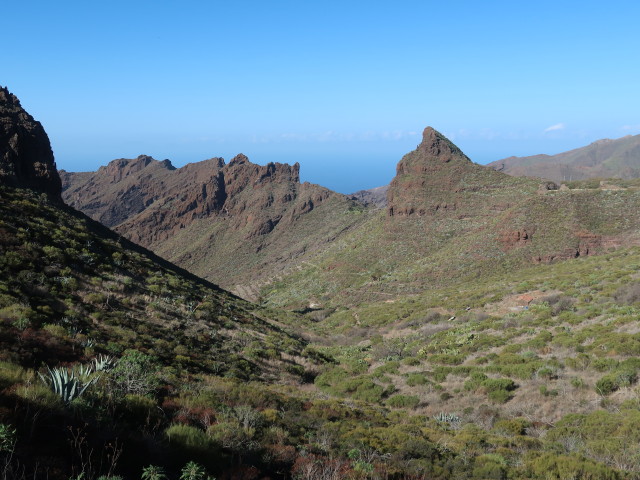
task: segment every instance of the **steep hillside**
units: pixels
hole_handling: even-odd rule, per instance
[[[216,158],[175,169],[168,160],[160,162],[144,155],[132,160],[116,160],[96,172],[82,173],[61,172],[63,183],[63,197],[68,204],[81,210],[139,244],[199,275],[233,290],[246,298],[254,298],[257,287],[310,251],[314,251],[355,225],[361,218],[365,208],[354,200],[321,187],[299,181],[299,165],[273,163],[263,166],[253,164],[243,155],[238,155],[226,165],[222,159]]]
[[[486,166],[514,176],[540,177],[559,182],[592,178],[620,178],[627,179],[640,177],[640,135],[633,136],[629,135],[618,139],[603,139],[584,147],[554,155],[537,155],[525,157],[511,157],[493,162]]]
[[[515,276],[518,269],[536,263],[545,263],[605,252],[611,248],[638,244],[640,237],[640,217],[634,214],[640,206],[640,190],[634,185],[618,189],[598,188],[559,189],[552,183],[509,176],[472,163],[460,150],[431,128],[426,128],[422,144],[399,162],[397,174],[389,188],[387,209],[369,217],[362,225],[342,237],[323,252],[308,259],[307,263],[263,289],[263,299],[274,305],[301,307],[310,302],[329,308],[394,298],[464,281],[471,281],[489,274],[512,272]]]

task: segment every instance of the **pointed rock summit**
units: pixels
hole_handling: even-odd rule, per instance
[[[424,129],[422,141],[414,151],[404,156],[397,166],[397,176],[405,175],[418,174],[437,171],[442,169],[444,164],[451,164],[467,166],[471,166],[472,162],[459,148],[439,132],[431,127],[428,127]]]
[[[57,171],[49,139],[42,125],[24,110],[16,96],[10,93],[6,87],[0,87],[0,184],[21,188],[27,188],[46,193],[57,199],[61,199],[61,181]]]
[[[495,171],[473,163],[459,148],[443,135],[431,127],[424,129],[422,141],[415,150],[404,156],[397,165],[396,175],[389,186],[387,197],[387,212],[390,217],[415,215],[419,216],[449,213],[458,211],[463,207],[473,206],[473,197],[484,197],[488,193],[511,188],[514,182],[508,177]],[[454,215],[467,215],[463,211]]]

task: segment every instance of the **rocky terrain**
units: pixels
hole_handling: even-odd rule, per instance
[[[77,208],[132,240],[179,264],[248,298],[256,298],[254,285],[272,277],[311,249],[321,248],[356,222],[359,217],[350,213],[364,209],[359,202],[316,185],[299,182],[299,165],[272,163],[262,166],[251,163],[246,156],[239,154],[226,164],[220,157],[175,169],[168,160],[158,161],[147,156],[115,160],[95,172],[79,173],[61,172],[64,200],[71,206]]]
[[[24,110],[16,96],[12,94],[4,87],[0,87],[0,183],[6,185],[37,190],[48,194],[55,198],[60,198],[61,184],[57,171],[49,139],[41,124]]]
[[[315,303],[330,308],[367,302],[386,302],[398,297],[464,281],[473,281],[482,276],[515,272],[532,264],[547,263],[600,253],[622,246],[636,245],[640,240],[640,218],[628,213],[640,207],[640,191],[637,186],[619,189],[580,186],[559,188],[553,182],[510,176],[473,163],[452,143],[432,128],[427,128],[416,150],[404,156],[398,164],[397,174],[389,186],[386,209],[369,214],[367,220],[321,252],[310,255],[306,263],[283,277],[277,285],[264,287],[262,294],[265,300],[276,305],[300,305],[312,298]]]
[[[493,162],[487,165],[495,170],[515,176],[539,177],[559,182],[566,182],[594,178],[617,178],[628,179],[640,177],[640,135],[633,136],[629,135],[618,139],[605,139],[599,140],[587,146],[554,155],[538,155],[523,157],[511,157]]]
[[[62,173],[64,199],[71,205],[108,224],[128,238],[147,247],[166,258],[249,299],[265,299],[276,304],[304,308],[311,303],[344,304],[414,292],[492,272],[507,271],[538,263],[546,263],[599,253],[614,248],[639,242],[638,218],[627,213],[640,204],[640,192],[635,186],[614,190],[607,188],[560,188],[554,182],[510,176],[472,162],[459,148],[430,126],[424,130],[421,144],[399,161],[396,175],[386,191],[386,207],[380,210],[381,200],[367,201],[365,194],[349,198],[315,185],[299,183],[299,165],[256,165],[240,154],[227,164],[221,159],[213,159],[176,169],[167,160],[160,162],[144,156],[131,160],[116,160],[92,173]]]
[[[361,190],[351,194],[351,196],[367,205],[372,205],[378,208],[382,208],[386,207],[387,201],[387,197],[388,185],[387,185],[365,190]]]
[[[492,216],[511,207],[515,190],[523,196],[534,194],[539,184],[535,182],[516,181],[474,163],[456,146],[433,128],[428,127],[424,130],[422,142],[416,150],[404,156],[397,165],[396,175],[389,186],[387,197],[387,214],[391,217],[448,215],[453,216],[468,215],[474,211]]]

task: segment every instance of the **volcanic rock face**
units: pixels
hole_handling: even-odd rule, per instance
[[[114,160],[94,173],[77,173],[61,172],[64,189],[63,197],[68,204],[83,211],[108,226],[115,228],[140,244],[150,246],[155,242],[164,240],[197,219],[213,217],[225,219],[229,228],[243,231],[246,238],[267,234],[284,218],[291,220],[298,215],[307,213],[332,194],[329,190],[299,182],[299,164],[291,165],[272,163],[262,166],[251,163],[245,155],[239,154],[226,165],[223,159],[216,158],[188,165],[176,170],[168,160],[160,162],[144,155],[132,160],[122,159]]]
[[[471,214],[465,210],[472,209],[478,200],[486,207],[490,207],[487,203],[495,203],[492,208],[503,210],[507,208],[507,204],[500,204],[498,192],[511,189],[515,186],[507,176],[473,163],[461,150],[443,135],[432,128],[428,126],[423,133],[423,140],[416,150],[404,156],[397,166],[397,173],[389,186],[387,197],[387,212],[390,217],[436,215],[447,214],[464,215]]]
[[[385,184],[384,186],[376,187],[371,189],[365,190],[361,190],[351,194],[351,197],[358,200],[367,205],[371,205],[377,208],[381,209],[387,207],[387,194],[389,186]]]
[[[512,248],[526,245],[530,242],[533,234],[525,229],[520,229],[518,230],[514,230],[502,232],[498,235],[498,239],[502,246],[504,250],[509,250]]]
[[[57,171],[49,139],[41,124],[24,110],[16,96],[12,94],[4,87],[0,87],[0,183],[13,187],[27,188],[43,192],[59,199],[61,194],[61,181]]]
[[[67,203],[117,231],[129,239],[153,250],[160,255],[228,288],[235,288],[241,275],[244,282],[252,282],[265,270],[273,273],[274,265],[285,264],[340,234],[355,217],[344,213],[354,201],[320,186],[300,182],[299,164],[270,163],[264,166],[253,164],[244,154],[239,154],[227,164],[219,157],[175,169],[168,160],[158,161],[146,156],[130,159],[117,159],[95,172],[75,173],[61,172],[63,183],[63,198]],[[334,212],[327,202],[333,202],[339,213]],[[245,298],[251,297],[243,291]]]

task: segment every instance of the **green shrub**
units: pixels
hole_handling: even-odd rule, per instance
[[[12,363],[0,361],[0,391],[10,386],[20,382],[25,378],[26,373],[24,369],[18,365]]]
[[[595,387],[597,393],[604,396],[608,395],[619,389],[616,379],[616,375],[610,374],[606,375],[597,381]]]
[[[386,401],[387,405],[393,408],[415,408],[420,402],[419,397],[415,396],[395,395],[391,397]]]
[[[202,430],[192,426],[181,424],[174,424],[165,429],[165,436],[168,440],[171,447],[190,455],[201,457],[213,452],[217,448],[211,438]]]
[[[0,422],[0,453],[5,452],[12,452],[14,448],[16,440],[16,430],[11,426]]]
[[[616,471],[602,464],[598,464],[591,460],[581,458],[576,456],[558,455],[551,453],[542,453],[537,452],[531,455],[525,465],[525,478],[545,480],[562,480],[571,479],[594,480],[618,480],[622,478]]]
[[[159,385],[159,378],[157,374],[159,367],[155,358],[149,355],[140,352],[136,350],[128,350],[124,356],[122,356],[114,368],[109,371],[110,378],[114,388],[122,394],[147,395],[153,393]]]
[[[496,454],[486,454],[479,456],[475,459],[471,478],[480,480],[506,480],[507,476],[507,465],[505,459]]]
[[[424,374],[420,373],[411,373],[407,375],[406,383],[409,386],[425,385],[429,382],[427,378]]]
[[[505,378],[495,379],[490,378],[483,381],[481,385],[483,387],[487,390],[487,394],[489,399],[497,403],[505,403],[512,398],[511,392],[517,388],[517,384],[510,379]]]
[[[525,435],[526,429],[530,426],[530,422],[524,419],[504,419],[496,422],[493,427],[495,431],[500,432],[504,434],[511,435]]]
[[[550,389],[545,385],[541,385],[539,389],[540,393],[544,396],[558,396],[559,394],[558,390],[556,389]]]
[[[478,372],[472,372],[469,379],[464,383],[464,389],[469,391],[473,391],[477,390],[488,377],[484,373]]]
[[[617,370],[604,376],[596,382],[595,388],[597,393],[606,396],[616,391],[621,388],[630,386],[636,382],[637,378],[637,374],[635,370],[628,368],[625,369]]]

